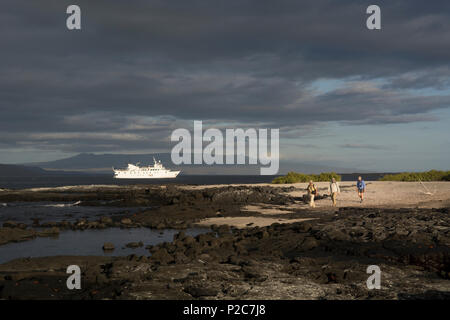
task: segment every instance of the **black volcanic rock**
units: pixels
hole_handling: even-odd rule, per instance
[[[215,296],[219,293],[218,289],[210,287],[204,286],[194,285],[190,285],[192,286],[188,286],[183,290],[187,293],[188,293],[195,298],[197,298],[205,296]]]

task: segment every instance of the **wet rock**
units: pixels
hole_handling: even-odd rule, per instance
[[[199,255],[198,258],[200,260],[204,262],[207,262],[213,260],[211,256],[209,254],[203,253]]]
[[[234,244],[234,251],[239,255],[246,255],[248,254],[248,250],[246,249],[244,245],[237,243],[239,244]]]
[[[97,229],[99,225],[99,223],[95,221],[91,221],[93,222],[88,222],[86,226],[87,229]]]
[[[132,224],[132,220],[128,218],[122,218],[121,221],[122,224],[126,225],[130,225]]]
[[[299,231],[300,232],[304,232],[304,233],[308,232],[312,229],[312,225],[310,223],[306,222],[301,222],[303,223],[299,223],[296,227],[295,225],[295,229]]]
[[[175,244],[171,243],[164,243],[163,247],[166,249],[169,254],[173,254],[177,249],[177,246]]]
[[[161,265],[166,265],[171,263],[174,262],[174,257],[168,253],[166,249],[165,248],[161,248],[154,252],[151,257],[151,261]]]
[[[125,246],[128,248],[136,248],[141,247],[143,246],[143,242],[141,241],[139,242],[131,242],[126,244]]]
[[[190,236],[186,236],[183,240],[183,242],[186,246],[190,246],[196,243],[196,239],[194,237]]]
[[[243,296],[249,291],[251,287],[248,284],[247,286],[243,285],[228,285],[223,291],[226,295],[234,298],[238,298]]]
[[[337,230],[332,230],[328,232],[327,231],[327,236],[328,236],[330,240],[343,241],[347,241],[351,238],[349,236],[341,231]]]
[[[3,227],[6,228],[14,228],[18,227],[18,223],[14,221],[6,221],[3,223]]]
[[[75,225],[80,228],[80,227],[84,227],[87,223],[87,220],[83,219],[81,219],[77,221]]]
[[[260,230],[262,231],[258,231],[255,235],[257,238],[261,240],[261,239],[265,239],[269,238],[269,233],[265,230]]]
[[[229,234],[230,232],[230,227],[227,225],[222,225],[217,228],[217,232],[219,236],[223,236]]]
[[[311,237],[306,237],[301,246],[302,249],[306,251],[312,250],[313,249],[319,246],[319,243],[315,238]]]
[[[37,234],[40,236],[43,237],[50,237],[59,235],[60,231],[61,230],[57,227],[52,227],[54,228],[45,229]]]
[[[189,262],[190,260],[184,253],[180,252],[175,252],[174,255],[174,259],[176,264],[184,264]]]
[[[58,224],[58,228],[59,227],[62,229],[70,229],[72,228],[72,224],[70,222],[66,221],[62,221]]]
[[[163,223],[160,223],[156,225],[156,229],[159,230],[165,229],[166,227],[167,226]]]
[[[110,243],[111,242],[106,242],[105,244],[104,242],[103,248],[102,246],[103,250],[107,251],[111,251],[115,249],[115,248],[114,244]]]
[[[186,237],[185,232],[181,231],[179,233],[175,234],[173,239],[174,241],[178,240],[182,240]]]
[[[25,230],[18,228],[0,228],[0,245],[5,244],[11,242],[19,242],[34,239],[37,235],[37,233],[33,230]]]
[[[139,257],[137,255],[133,254],[129,255],[126,257],[128,261],[138,261]]]
[[[210,234],[201,234],[196,236],[196,239],[199,244],[203,246],[208,245],[211,241],[215,239],[216,238],[212,235]]]
[[[210,246],[213,248],[217,248],[215,247],[221,246],[219,245],[223,242],[220,240],[215,238],[210,241]]]
[[[250,260],[247,259],[240,256],[235,255],[231,255],[227,258],[226,263],[232,264],[238,266],[242,266],[251,265],[251,264]]]
[[[40,225],[40,219],[36,218],[35,218],[31,221],[33,221],[32,224],[33,227],[39,227]]]
[[[267,280],[267,275],[261,273],[261,270],[256,267],[250,266],[243,266],[242,269],[242,271],[244,274],[245,279],[254,281],[258,282],[262,282]]]
[[[189,247],[184,253],[186,256],[192,259],[196,258],[201,252],[201,248],[197,246],[193,246],[195,247]]]
[[[113,222],[112,218],[104,216],[103,215],[100,219],[100,223],[107,225],[111,225]]]
[[[189,294],[195,298],[203,297],[208,296],[216,296],[219,292],[220,291],[216,288],[211,287],[194,285],[190,285],[190,286],[185,287],[183,291]]]
[[[352,237],[356,237],[357,238],[362,237],[366,234],[366,230],[363,228],[359,227],[355,227],[350,229],[349,235]]]

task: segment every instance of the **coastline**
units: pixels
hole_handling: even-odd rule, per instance
[[[341,194],[338,199],[338,208],[333,208],[328,197],[317,199],[317,208],[310,209],[304,196],[306,184],[281,185],[257,184],[190,186],[183,185],[81,186],[0,191],[0,203],[28,201],[78,202],[78,206],[98,206],[107,204],[116,207],[151,207],[151,209],[73,221],[46,222],[45,224],[21,225],[3,221],[0,236],[4,243],[35,239],[43,229],[54,235],[75,230],[121,228],[179,229],[172,241],[148,246],[148,255],[110,256],[62,256],[16,259],[0,265],[0,298],[63,299],[267,299],[405,299],[433,293],[437,297],[450,291],[449,276],[450,221],[449,216],[450,182],[431,182],[425,184],[434,194],[425,194],[420,184],[408,182],[368,182],[366,200],[361,205],[358,201],[353,182],[341,182]],[[65,289],[65,269],[69,264],[78,264],[84,268],[83,290],[75,292]],[[386,290],[369,291],[365,288],[366,270],[368,264],[376,264],[383,270],[385,278],[383,285]],[[201,225],[211,227],[210,231],[193,237],[185,234],[184,230]],[[327,183],[317,183],[320,195],[324,194]]]

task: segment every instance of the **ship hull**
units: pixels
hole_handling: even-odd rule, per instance
[[[159,173],[155,174],[149,173],[142,174],[142,173],[118,172],[116,170],[114,177],[114,178],[119,179],[161,179],[176,178],[180,171],[172,171],[164,173]]]
[[[165,168],[161,163],[161,161],[156,161],[154,158],[154,166],[147,166],[141,167],[137,165],[129,164],[126,169],[113,169],[114,173],[114,178],[119,179],[165,179],[176,178],[180,171],[173,171]]]

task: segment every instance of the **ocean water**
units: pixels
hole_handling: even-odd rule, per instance
[[[115,179],[110,175],[98,175],[69,174],[65,175],[57,175],[34,177],[0,177],[0,188],[13,189],[35,188],[44,187],[54,187],[78,185],[94,185],[98,184],[109,185],[125,185],[140,184],[144,185],[157,184],[182,184],[191,185],[228,184],[246,184],[269,183],[275,178],[279,176],[243,175],[181,175],[174,179]],[[366,181],[376,180],[384,175],[383,173],[361,174]],[[359,173],[342,174],[342,181],[356,181]]]
[[[99,184],[106,185],[125,185],[140,184],[144,185],[173,184],[203,185],[214,184],[231,184],[254,183],[269,183],[277,176],[271,176],[251,175],[252,176],[243,175],[181,175],[174,179],[115,179],[110,175],[68,175],[57,175],[33,177],[0,177],[0,188],[13,189],[35,188],[44,187],[54,187],[80,185],[95,185]]]

